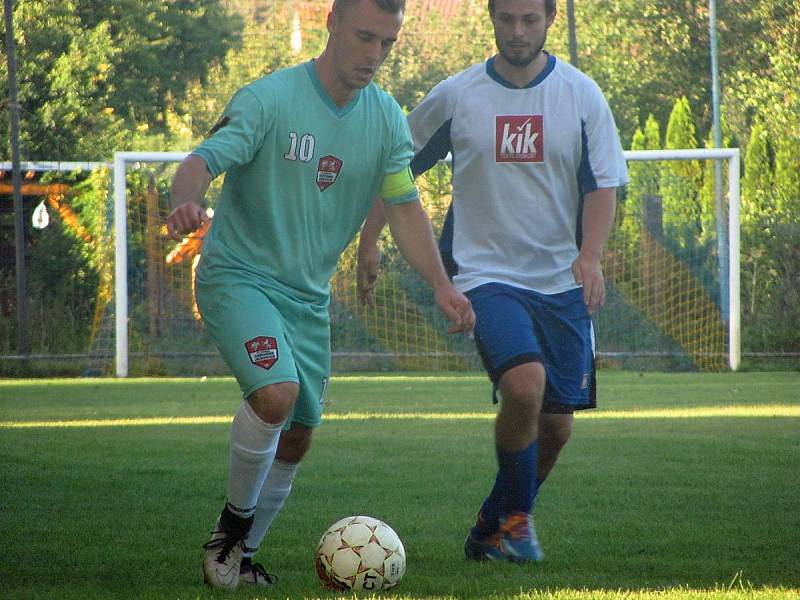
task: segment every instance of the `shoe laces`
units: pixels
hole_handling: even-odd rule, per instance
[[[260,563],[251,563],[249,564],[242,564],[241,571],[242,573],[246,573],[247,571],[251,571],[255,573],[254,578],[257,582],[260,576],[270,585],[277,583],[277,577],[274,575],[267,572],[264,566]]]
[[[233,549],[238,545],[243,546],[244,538],[246,534],[243,532],[220,529],[212,532],[213,539],[202,546],[204,550],[215,550],[219,548],[216,561],[220,563],[224,563]]]

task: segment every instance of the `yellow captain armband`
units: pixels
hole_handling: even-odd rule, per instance
[[[392,202],[401,202],[415,200],[418,196],[418,192],[413,180],[410,167],[396,173],[387,174],[384,178],[380,194],[385,201]]]

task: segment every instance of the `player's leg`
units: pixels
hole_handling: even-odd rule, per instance
[[[293,482],[299,465],[311,445],[313,431],[321,422],[325,391],[330,373],[330,355],[329,318],[327,310],[312,307],[283,298],[273,299],[286,319],[287,334],[292,343],[293,355],[300,381],[300,392],[291,417],[291,425],[282,432],[274,460],[261,491],[256,507],[253,525],[244,543],[244,554],[240,574],[240,584],[262,586],[270,586],[276,580],[262,565],[253,561],[253,556],[261,545],[272,523],[282,508],[291,491]]]
[[[245,282],[230,280],[215,280],[211,284],[198,281],[197,300],[208,332],[237,379],[245,399],[235,414],[230,430],[229,467],[227,501],[218,519],[210,541],[205,545],[204,572],[205,582],[212,586],[233,589],[238,585],[243,541],[250,529],[259,495],[274,459],[283,426],[294,407],[298,393],[298,377],[291,349],[286,338],[282,315],[259,288]]]
[[[293,483],[299,464],[310,446],[313,429],[304,425],[294,424],[282,433],[278,446],[276,456],[269,471],[257,502],[253,523],[247,536],[244,541],[242,561],[240,569],[240,584],[264,587],[272,585],[276,580],[275,576],[269,573],[263,565],[253,560],[275,518],[281,510],[291,492]]]
[[[555,465],[562,450],[571,436],[574,416],[572,412],[562,413],[545,412],[548,406],[545,406],[540,414],[539,423],[539,453],[537,467],[537,479],[536,486],[537,490],[546,479]]]
[[[490,378],[499,390],[502,401],[495,424],[495,436],[498,470],[493,488],[481,506],[476,523],[465,542],[465,553],[468,558],[478,560],[507,558],[501,546],[502,537],[501,522],[516,523],[511,513],[524,518],[524,526],[529,528],[528,516],[532,502],[536,477],[538,417],[545,385],[545,373],[539,361],[541,354],[525,304],[525,299],[520,290],[499,284],[488,284],[468,293],[477,317],[475,335],[477,344]],[[516,533],[520,530],[521,525],[513,528]],[[530,550],[541,554],[537,547]],[[535,536],[528,536],[528,540],[535,540]]]
[[[539,454],[537,468],[536,492],[552,471],[563,449],[571,437],[575,411],[595,407],[594,339],[591,321],[583,302],[582,290],[578,289],[554,295],[535,295],[534,299],[536,307],[532,312],[538,337],[541,341],[547,373],[547,384],[541,412],[539,418]]]
[[[506,558],[519,562],[541,561],[543,556],[531,517],[536,490],[539,449],[539,419],[546,382],[545,368],[540,361],[520,364],[502,374],[499,383],[499,389],[502,400],[496,423],[495,438],[497,449],[500,478],[503,486],[500,507],[501,548]]]

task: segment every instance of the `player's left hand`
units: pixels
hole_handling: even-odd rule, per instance
[[[580,253],[572,265],[572,271],[576,282],[583,285],[584,301],[590,314],[595,312],[605,304],[605,287],[603,274],[599,257],[582,254]]]
[[[469,299],[456,289],[448,281],[448,285],[444,286],[440,289],[435,290],[435,299],[437,304],[451,323],[447,333],[465,333],[472,335],[475,324],[475,316]]]
[[[381,257],[381,252],[376,243],[359,244],[357,255],[357,266],[356,270],[357,282],[357,294],[363,305],[375,307],[375,289],[377,282]]]

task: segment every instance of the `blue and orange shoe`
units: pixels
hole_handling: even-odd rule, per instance
[[[478,561],[501,560],[505,558],[500,547],[501,538],[502,536],[500,530],[488,535],[480,535],[478,532],[486,530],[486,525],[480,511],[477,516],[477,521],[465,540],[464,551],[467,560]]]
[[[467,536],[464,546],[464,552],[467,560],[478,561],[487,561],[504,560],[505,557],[500,546],[501,540],[501,534],[498,532],[486,538],[477,538],[471,533]]]
[[[539,562],[543,560],[544,555],[538,540],[531,515],[521,512],[515,512],[501,520],[499,549],[506,560],[517,563]]]

